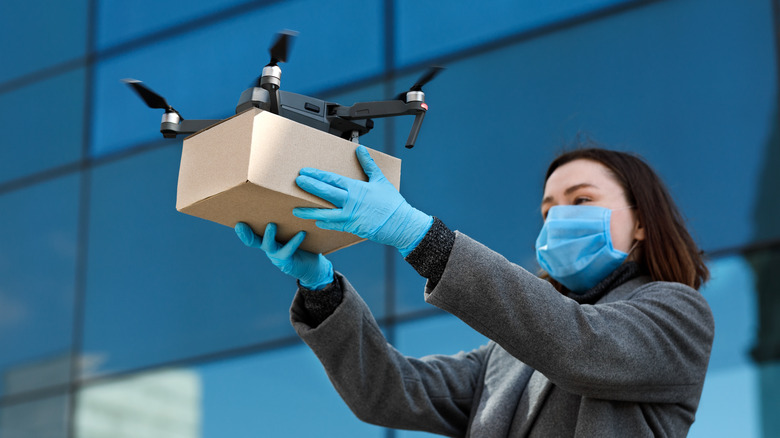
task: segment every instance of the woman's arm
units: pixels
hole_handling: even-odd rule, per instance
[[[463,234],[456,232],[456,238],[440,280],[426,288],[425,300],[451,313],[503,347],[511,354],[542,373],[563,389],[585,396],[620,400],[658,402],[678,402],[700,392],[707,366],[714,332],[713,319],[707,303],[697,291],[680,284],[654,282],[637,287],[627,284],[612,292],[607,299],[613,298],[622,288],[623,299],[603,304],[581,305],[559,293],[551,285]]]
[[[297,294],[291,309],[291,320],[296,331],[319,358],[337,391],[356,415],[364,421],[388,427],[421,430],[451,436],[463,435],[467,428],[475,390],[479,384],[485,355],[491,347],[486,346],[468,353],[462,353],[452,356],[435,355],[417,359],[405,357],[388,344],[367,306],[344,277],[337,273],[336,280],[343,292],[342,301],[331,315],[314,328],[311,324],[302,293]]]

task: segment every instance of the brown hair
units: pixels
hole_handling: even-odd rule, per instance
[[[639,223],[645,228],[646,238],[637,244],[635,261],[656,281],[668,281],[681,283],[697,289],[709,279],[709,271],[704,262],[702,254],[684,225],[684,220],[664,184],[650,166],[640,158],[632,154],[599,148],[584,148],[566,152],[559,156],[550,164],[545,177],[545,183],[557,168],[569,162],[580,159],[592,160],[606,166],[623,189],[627,202],[635,207]]]

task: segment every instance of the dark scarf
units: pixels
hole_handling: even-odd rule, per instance
[[[581,304],[594,304],[608,292],[616,288],[626,282],[643,274],[639,265],[635,262],[625,262],[595,286],[580,295],[564,289],[565,295]]]

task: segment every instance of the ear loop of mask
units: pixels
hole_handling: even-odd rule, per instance
[[[636,249],[640,242],[640,240],[634,239],[634,241],[631,247],[627,253],[627,259],[630,259],[632,252]],[[619,211],[627,209],[632,209],[636,207],[632,205],[616,209],[612,209],[611,211],[613,212],[615,211]]]
[[[627,253],[628,254],[627,259],[630,259],[633,251],[637,248],[640,242],[639,240],[635,240],[633,244]]]

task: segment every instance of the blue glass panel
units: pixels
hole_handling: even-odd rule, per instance
[[[0,195],[0,272],[0,352],[0,373],[3,377],[0,394],[12,394],[65,383],[69,380],[72,337],[77,244],[76,236],[79,199],[79,177],[73,175]]]
[[[688,436],[692,438],[720,436],[737,436],[749,438],[771,436],[760,433],[760,404],[759,389],[760,381],[757,368],[750,366],[740,365],[736,367],[711,371],[707,376],[695,422],[690,429]]]
[[[55,2],[44,0],[4,0],[0,5],[0,44],[3,48],[3,59],[0,65],[0,83],[15,79],[38,70],[80,57],[86,53],[87,10],[88,0],[77,0],[65,2]]]
[[[217,363],[199,368],[203,381],[204,407],[203,438],[216,438],[225,436],[225,431],[232,431],[226,435],[239,437],[256,437],[259,431],[268,436],[340,436],[384,437],[384,429],[361,422],[351,412],[328,380],[322,366],[312,352],[306,346],[297,346],[229,362]]]
[[[69,398],[66,394],[17,404],[3,406],[0,410],[0,436],[7,438],[28,438],[39,437],[64,438],[68,436],[69,414]]]
[[[445,221],[451,228],[461,230],[523,266],[535,271],[533,244],[541,224],[539,209],[544,171],[554,155],[582,131],[610,146],[639,153],[657,170],[670,189],[701,246],[707,250],[744,244],[756,239],[755,216],[764,218],[762,239],[780,235],[772,220],[772,189],[758,199],[754,198],[762,167],[771,178],[778,156],[772,120],[776,115],[776,73],[769,3],[719,2],[703,10],[695,0],[653,4],[449,65],[425,90],[429,109],[415,150],[397,152],[406,160],[402,189],[412,205]],[[399,309],[420,306],[418,277],[411,270],[401,269],[398,282],[403,292],[414,290],[413,298],[402,298]],[[475,70],[481,72],[479,92],[469,93]],[[404,139],[410,126],[397,123],[396,139]],[[398,90],[413,82],[416,74],[398,81]],[[701,29],[719,28],[716,35]]]
[[[734,256],[719,258],[710,264],[712,278],[702,290],[712,309],[715,320],[716,334],[708,372],[696,421],[689,435],[695,437],[736,435],[750,437],[776,436],[780,430],[776,415],[779,402],[780,377],[780,332],[776,316],[780,306],[780,301],[777,297],[777,280],[773,272],[776,268],[780,253],[776,250],[752,253],[746,257]]]
[[[196,1],[176,0],[157,1],[151,0],[135,1],[131,4],[112,1],[100,0],[98,7],[97,46],[99,50],[170,27],[195,19],[205,17],[236,5],[251,3],[243,0]]]
[[[447,314],[442,314],[400,324],[396,327],[396,340],[395,345],[405,356],[420,357],[433,354],[444,354],[451,355],[463,351],[470,351],[487,343],[488,339],[454,316]]]
[[[412,0],[396,0],[396,21],[399,27],[396,33],[397,55],[399,65],[408,65],[423,61],[427,58],[437,57],[512,35],[542,27],[613,6],[630,3],[636,0],[590,0],[573,2],[564,0],[536,0],[519,2],[508,0],[493,1],[489,3],[469,0],[455,2],[442,0],[423,2]]]
[[[85,69],[78,69],[59,76],[8,92],[0,94],[0,132],[2,132],[2,147],[0,147],[0,183],[18,178],[53,167],[77,161],[80,157],[83,145],[84,88]]]
[[[175,206],[180,147],[166,147],[95,168],[92,178],[88,282],[85,316],[84,355],[103,359],[84,371],[90,375],[130,369],[233,348],[293,335],[288,310],[296,287],[294,280],[271,265],[261,251],[245,247],[235,235],[233,229],[177,212]]]
[[[76,417],[76,437],[105,436],[119,430],[145,430],[147,436],[197,436],[205,438],[275,436],[342,436],[383,437],[384,430],[358,420],[339,397],[313,353],[305,346],[299,345],[261,354],[185,368],[168,369],[141,374],[107,383],[89,385],[78,394]]]
[[[311,93],[378,73],[382,66],[382,34],[381,3],[355,0],[333,3],[307,1],[281,3],[163,41],[158,44],[100,62],[95,71],[95,104],[93,109],[92,154],[102,155],[160,138],[159,127],[162,110],[150,110],[119,79],[130,77],[139,79],[163,96],[186,118],[223,118],[233,114],[241,92],[252,85],[268,60],[268,50],[276,31],[285,28],[296,29],[301,33],[292,46],[289,62],[281,65],[283,72],[282,89],[303,94]],[[349,41],[345,40],[344,28],[323,17],[335,19],[349,26]]]
[[[757,304],[755,282],[756,276],[748,261],[738,255],[716,260],[709,264],[711,279],[702,289],[702,294],[707,298],[716,319],[716,333],[709,367],[710,371],[724,368],[745,366],[751,363],[750,351],[756,344],[756,314]]]

